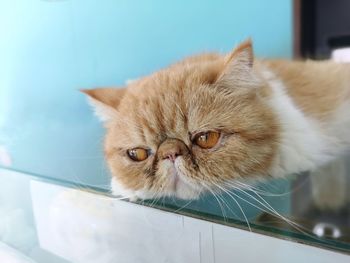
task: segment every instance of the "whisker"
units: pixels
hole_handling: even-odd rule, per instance
[[[253,186],[248,184],[249,183],[244,183],[240,181],[235,181],[235,183],[240,185],[244,188],[252,189],[259,193],[260,194],[266,196],[275,196],[277,197],[289,195],[295,192],[305,185],[308,181],[309,180],[309,176],[305,176],[305,179],[299,184],[289,191],[279,194],[268,192]],[[271,184],[268,185],[271,186]],[[229,183],[231,182],[226,182]]]
[[[213,182],[212,182],[214,185],[230,196],[235,203],[236,203],[240,210],[243,215],[246,222],[249,230],[250,232],[252,231],[251,228],[250,224],[241,206],[238,202],[230,193],[230,192],[225,189],[219,185]]]
[[[280,214],[274,209],[273,208],[271,209],[267,206],[262,203],[254,197],[250,195],[243,190],[238,188],[234,188],[238,190],[239,190],[243,193],[254,199],[254,200],[260,204],[273,214],[282,219],[290,225],[295,229],[299,231],[303,234],[315,240],[321,240],[323,239],[318,238],[313,235],[311,235],[308,229],[296,223],[289,219],[288,219]],[[230,192],[238,198],[264,212],[268,212],[267,211],[256,205],[247,200],[232,192]]]
[[[224,205],[226,205],[226,206],[229,210],[235,217],[240,219],[240,218],[232,209],[228,204],[228,202],[223,198],[225,197],[222,197],[220,193],[217,193],[217,197],[221,200]],[[214,192],[216,191],[214,190],[213,190]]]
[[[128,197],[122,196],[124,197],[111,197],[112,200],[127,200],[133,197],[134,196],[126,196]]]
[[[175,212],[175,213],[180,211],[185,208],[193,202],[193,200],[190,200],[190,201],[186,203],[186,204],[179,208],[173,211]]]
[[[254,188],[254,191],[258,192],[263,195],[266,196],[282,196],[287,194],[282,193],[284,194],[276,194],[268,192],[262,190],[247,184],[244,184],[240,182],[235,182],[238,184],[239,184],[240,188],[249,190],[253,190]],[[232,187],[236,187],[237,185],[231,184],[230,182],[226,182],[225,184]]]
[[[152,208],[156,207],[154,205],[157,203],[160,192],[161,191],[156,191],[152,196],[152,198],[151,196],[152,201],[150,205],[150,207],[154,207]]]
[[[218,203],[220,208],[225,222],[227,222],[226,213],[225,213],[223,208],[222,205],[217,197],[213,191],[205,184],[203,184],[204,187],[209,190],[209,191],[214,197]]]

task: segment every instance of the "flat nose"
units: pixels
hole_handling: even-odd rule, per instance
[[[160,146],[158,150],[158,155],[160,159],[168,159],[174,163],[177,157],[188,153],[188,151],[187,147],[181,140],[175,139],[166,139]]]
[[[176,149],[177,150],[173,149],[175,150],[171,150],[167,152],[163,155],[163,159],[168,159],[173,162],[174,162],[177,157],[181,155],[182,155],[181,152]]]

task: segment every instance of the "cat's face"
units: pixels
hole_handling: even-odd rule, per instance
[[[254,72],[251,44],[247,41],[226,57],[217,55],[205,55],[189,58],[168,68],[130,84],[126,89],[105,89],[85,90],[92,100],[97,112],[105,121],[107,130],[105,140],[105,155],[113,175],[112,186],[117,193],[130,197],[149,198],[164,196],[174,196],[185,199],[197,198],[201,193],[222,187],[227,188],[229,183],[236,179],[267,174],[275,155],[278,136],[278,128],[272,111],[264,102],[263,97],[268,95],[265,85]]]

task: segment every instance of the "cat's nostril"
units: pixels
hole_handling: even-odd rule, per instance
[[[180,152],[168,152],[170,153],[166,153],[163,157],[163,159],[168,159],[173,162],[175,161],[177,157],[181,155]]]
[[[161,144],[158,150],[157,154],[159,158],[165,160],[167,159],[173,162],[175,162],[176,158],[182,155],[186,155],[188,152],[186,145],[181,141],[177,139],[175,139],[169,138]]]

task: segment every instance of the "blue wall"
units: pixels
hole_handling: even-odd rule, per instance
[[[156,0],[148,1],[82,0],[68,1],[0,0],[0,146],[5,147],[13,159],[13,167],[54,177],[67,178],[74,181],[99,185],[108,184],[101,151],[101,126],[93,116],[83,96],[76,90],[83,87],[92,87],[106,85],[123,85],[126,79],[130,79],[147,74],[187,55],[204,51],[228,51],[236,44],[247,37],[253,37],[256,55],[264,57],[291,57],[292,43],[292,6],[291,1],[272,0],[268,1],[252,0],[230,1],[166,1]]]

